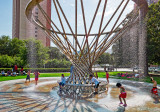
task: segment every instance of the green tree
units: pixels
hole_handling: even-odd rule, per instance
[[[50,47],[49,50],[48,54],[49,52],[49,58],[52,59],[62,59],[63,57],[63,55],[58,48],[54,47]]]
[[[23,40],[19,40],[18,38],[15,38],[11,40],[8,47],[9,47],[10,50],[8,50],[8,55],[11,56],[20,56],[21,54],[21,52],[22,54],[24,49],[25,51],[24,47],[25,49],[25,44]]]
[[[104,53],[98,58],[97,63],[100,64],[112,64],[111,61],[111,55],[108,53]]]
[[[19,57],[14,57],[6,55],[0,55],[0,67],[7,68],[9,68],[16,63],[18,66],[22,66],[23,62],[23,60]]]
[[[24,66],[26,63],[26,56],[25,52],[26,50],[24,41],[20,40],[16,39],[18,38],[10,39],[10,37],[8,36],[1,36],[0,39],[0,55],[2,60],[1,65],[1,66],[10,67],[10,63],[14,64],[12,65],[17,64],[21,65],[19,66]],[[6,57],[6,58],[3,57],[7,56]],[[16,60],[13,60],[14,59]]]
[[[111,57],[112,63],[113,63],[115,67],[120,67],[122,64],[122,59],[123,61],[122,57],[122,53],[121,44],[121,39],[117,41],[112,47],[112,59]]]
[[[9,50],[10,50],[9,45],[11,41],[12,40],[8,37],[10,36],[1,36],[0,39],[0,54],[3,55],[8,54]]]
[[[147,40],[148,38],[147,46],[147,50],[148,62],[151,64],[160,64],[160,0],[158,3],[150,5],[149,8],[149,9],[147,17]]]
[[[40,41],[38,40],[36,40],[32,38],[29,39],[24,42],[26,42],[26,46],[27,50],[26,49],[27,57],[28,62],[27,60],[27,62],[30,68],[31,67],[44,67],[44,66],[47,62],[47,61],[49,58],[49,53],[48,55],[49,49],[48,47],[44,47]]]

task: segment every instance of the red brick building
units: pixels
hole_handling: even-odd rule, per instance
[[[50,46],[50,39],[47,37],[46,36],[41,29],[34,25],[28,21],[25,15],[25,10],[26,6],[30,0],[13,0],[13,15],[12,32],[12,38],[17,38],[22,40],[25,39],[30,38],[34,38],[41,41],[42,42],[44,46]],[[40,4],[46,13],[51,17],[51,0],[45,0]],[[43,20],[43,16],[37,7],[33,10],[33,12],[34,16],[38,18],[42,21],[44,25],[46,25],[47,28],[50,29],[50,24],[48,24],[48,23],[44,18]]]

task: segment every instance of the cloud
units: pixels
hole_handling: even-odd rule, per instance
[[[105,15],[104,14],[105,18],[107,16],[109,16],[113,14],[115,10],[112,8],[106,8]],[[97,16],[101,16],[103,12],[104,11],[99,11],[97,14]]]
[[[75,7],[75,4],[71,3],[70,5],[71,7]]]

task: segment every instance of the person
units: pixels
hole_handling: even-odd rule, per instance
[[[15,63],[14,68],[15,72],[19,71],[18,70],[18,68],[16,64]]]
[[[107,83],[109,83],[109,75],[108,71],[106,71],[106,75]]]
[[[30,83],[30,75],[31,71],[30,69],[27,73],[27,77],[25,82],[27,82],[28,79]]]
[[[7,71],[7,76],[11,76],[11,71],[9,71],[11,70]]]
[[[135,75],[135,78],[139,78],[139,74],[137,72]]]
[[[158,91],[157,87],[157,83],[153,78],[152,76],[151,79],[151,80],[153,84],[153,87],[151,91],[152,95],[153,99],[154,97],[155,102],[153,103],[159,103],[159,98],[158,93],[157,89]]]
[[[12,70],[11,69],[12,73],[15,69],[14,70],[14,65],[11,66]]]
[[[20,72],[22,76],[23,74],[23,67],[21,67]]]
[[[95,91],[94,94],[98,94],[99,81],[94,77],[93,77],[92,73],[90,76],[89,74],[89,78],[91,81],[92,87],[94,83],[95,84],[94,89],[95,87]]]
[[[3,69],[1,72],[2,76],[5,76],[5,71]]]
[[[26,73],[27,72],[23,71],[23,75],[26,75]]]
[[[12,74],[12,76],[17,76],[15,69]]]
[[[62,88],[66,83],[66,79],[63,73],[61,76],[61,82],[59,84],[60,90],[60,92]]]
[[[33,75],[35,75],[35,85],[37,85],[38,80],[40,73],[36,70]]]
[[[120,95],[119,96],[120,104],[123,104],[122,101],[121,97],[122,99],[123,97],[124,105],[122,106],[126,107],[127,106],[125,98],[126,98],[127,94],[124,87],[123,87],[121,83],[117,83],[116,85],[119,89],[120,87]]]

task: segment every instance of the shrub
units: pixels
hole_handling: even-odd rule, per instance
[[[32,70],[33,71],[37,70],[41,73],[45,73],[58,72],[69,72],[70,70],[70,68],[24,68],[23,70],[27,72],[28,70]],[[4,70],[6,73],[8,70],[12,70],[12,68],[0,68],[0,71]],[[18,68],[18,70],[19,72],[21,68]]]

